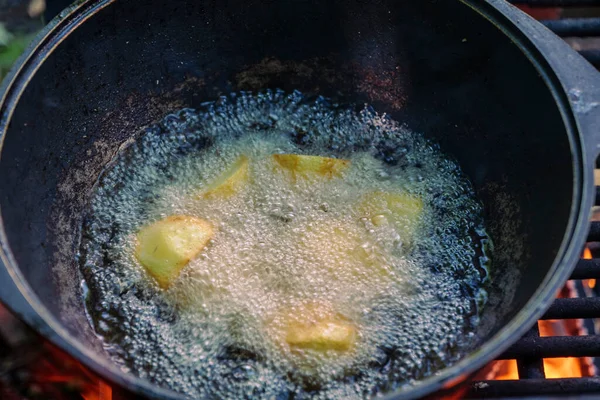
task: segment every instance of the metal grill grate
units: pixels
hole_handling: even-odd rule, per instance
[[[600,40],[600,0],[509,0],[510,3],[520,6],[525,6],[533,8],[550,7],[560,7],[572,11],[575,9],[587,8],[590,10],[596,7],[599,9],[594,13],[595,17],[581,18],[569,18],[554,20],[540,21],[546,26],[558,35],[562,37],[569,38],[575,37],[588,39],[593,37]],[[592,48],[578,49],[579,53],[595,66],[600,69],[600,41]]]
[[[527,334],[500,356],[497,360],[509,360],[516,359],[520,380],[496,381],[483,381],[473,382],[468,398],[522,398],[526,396],[557,395],[555,396],[594,394],[600,396],[600,377],[567,378],[559,379],[545,379],[543,359],[547,358],[568,357],[600,357],[600,335],[540,337],[537,323]],[[572,319],[593,319],[600,318],[600,297],[591,297],[589,298],[557,299],[543,316],[541,320]],[[600,258],[590,260],[580,260],[571,276],[571,280],[600,279]],[[588,236],[588,242],[600,242],[600,222],[592,222]],[[597,190],[596,205],[600,205],[600,186]]]
[[[600,357],[600,335],[540,337],[537,325],[525,336],[512,346],[498,359],[503,360],[516,359],[520,380],[474,382],[469,397],[484,398],[523,398],[523,396],[558,395],[578,395],[591,394],[600,395],[600,377],[589,377],[546,380],[544,374],[543,359],[561,357]],[[583,319],[600,317],[600,298],[557,299],[544,315],[541,320],[558,319]],[[600,278],[600,259],[593,260],[580,260],[571,276],[571,280],[592,279]],[[600,241],[600,222],[593,222],[588,239],[591,243]]]

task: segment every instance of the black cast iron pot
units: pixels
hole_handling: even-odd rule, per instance
[[[294,1],[98,0],[79,2],[53,20],[22,57],[3,84],[0,108],[1,157],[0,162],[0,298],[28,324],[104,377],[137,393],[157,398],[177,398],[175,394],[122,371],[110,362],[85,317],[80,288],[81,277],[74,258],[79,220],[91,187],[104,166],[123,143],[171,111],[194,106],[232,91],[277,88],[313,93],[355,103],[368,103],[440,144],[443,150],[456,158],[471,180],[485,206],[488,229],[495,242],[493,283],[477,334],[478,345],[457,364],[391,397],[415,398],[458,383],[500,353],[525,332],[543,312],[570,273],[585,240],[593,194],[593,166],[600,143],[600,75],[574,51],[539,24],[502,0],[386,0]]]

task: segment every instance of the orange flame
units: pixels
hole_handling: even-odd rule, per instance
[[[506,360],[504,361],[499,361],[499,368],[498,373],[495,378],[497,380],[514,380],[518,379],[518,371],[517,367],[516,360]]]
[[[590,249],[586,247],[584,250],[584,252],[582,258],[584,259],[588,259],[588,260],[593,258]],[[590,279],[586,281],[588,286],[592,289],[596,286],[596,279]]]
[[[80,392],[81,396],[84,400],[113,400],[112,388],[88,370],[80,363],[72,359],[60,350],[47,343],[43,345],[42,353],[43,357],[34,367],[32,375],[32,380],[36,385],[41,386],[43,391],[48,396],[43,398],[61,399],[64,398],[63,393],[65,387],[75,390]]]
[[[551,358],[543,360],[546,378],[571,378],[583,376],[582,363],[579,358]],[[497,362],[497,371],[496,380],[512,380],[519,379],[516,360],[507,360]],[[562,334],[560,327],[556,324],[560,324],[563,322],[550,320],[548,321],[539,321],[538,324],[540,332],[540,336],[554,336]],[[582,255],[582,259],[593,259],[592,254],[589,248],[586,247]],[[591,279],[583,282],[591,288],[595,287],[596,283],[596,279]]]
[[[571,357],[569,358],[556,358],[544,359],[544,368],[546,377],[551,379],[554,378],[567,378],[582,377],[583,375],[581,359]],[[545,337],[560,334],[559,330],[555,325],[563,322],[560,321],[539,321],[540,336]]]
[[[98,381],[98,387],[90,387],[83,393],[80,394],[84,400],[112,400],[112,387],[101,381]]]
[[[549,379],[558,378],[569,378],[582,377],[583,374],[581,361],[577,358],[568,357],[570,358],[549,358],[543,360],[545,376]],[[500,362],[498,373],[495,378],[497,380],[515,380],[519,378],[516,360],[507,360]],[[547,321],[540,321],[540,330],[541,336],[546,336],[543,331],[548,328]],[[548,333],[553,336],[553,332],[545,332]]]

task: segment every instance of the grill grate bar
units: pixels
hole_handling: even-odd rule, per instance
[[[579,319],[598,318],[600,315],[600,297],[591,297],[589,298],[562,298],[556,299],[550,307],[542,317],[541,320],[560,319]]]
[[[582,50],[578,51],[585,59],[593,65],[598,68],[600,68],[600,49],[593,49],[589,50]]]
[[[570,278],[570,279],[574,280],[593,279],[600,279],[600,259],[593,259],[589,260],[579,260]]]
[[[505,360],[514,359],[518,357],[537,358],[576,357],[600,357],[600,342],[595,334],[589,336],[577,336],[525,337],[521,339],[513,345],[497,359]]]
[[[518,358],[514,357],[511,358],[517,358],[517,362],[518,374],[520,379],[545,379],[545,373],[543,363],[543,359],[535,354],[531,355],[524,353],[522,354],[518,354]],[[534,340],[540,336],[538,322],[534,325],[522,339],[529,339]]]
[[[600,242],[600,222],[596,221],[592,221],[594,222],[591,222],[590,227],[588,234],[587,242]]]
[[[539,21],[544,25],[558,35],[563,37],[574,36],[584,37],[587,36],[600,36],[600,18],[575,18],[571,19],[565,19],[555,20]]]
[[[600,377],[587,377],[585,378],[540,379],[533,379],[525,381],[511,380],[505,380],[474,382],[467,398],[485,399],[486,398],[506,398],[507,394],[516,399],[526,396],[537,396],[534,398],[540,398],[544,395],[580,395],[592,393],[595,394],[600,393]]]

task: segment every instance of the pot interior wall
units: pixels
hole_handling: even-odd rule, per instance
[[[45,61],[29,83],[16,106],[0,156],[0,207],[9,244],[22,273],[43,304],[70,329],[74,337],[101,351],[87,323],[80,299],[80,277],[74,257],[78,218],[97,175],[121,144],[171,111],[191,107],[231,91],[276,88],[318,94],[349,102],[368,103],[441,144],[443,150],[456,158],[473,183],[486,209],[487,224],[496,246],[494,265],[495,283],[490,290],[490,306],[484,310],[480,336],[482,341],[507,323],[530,298],[550,268],[566,229],[572,198],[573,167],[567,133],[551,93],[529,61],[501,31],[462,3],[430,0],[403,1],[250,1],[120,0],[102,10],[69,35]]]

